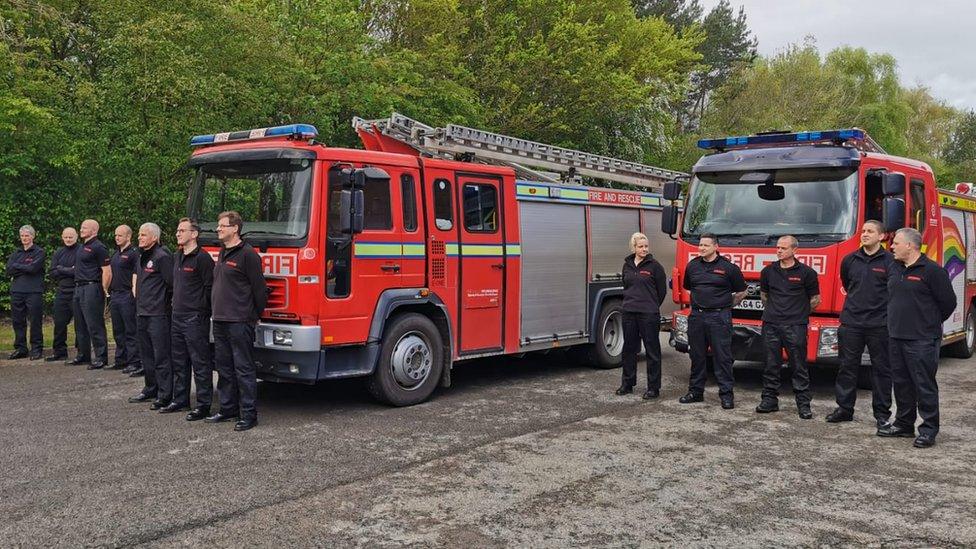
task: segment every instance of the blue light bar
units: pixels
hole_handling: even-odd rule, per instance
[[[313,139],[319,134],[314,126],[307,124],[292,124],[290,125],[214,134],[193,136],[190,142],[191,147],[235,141],[240,141],[273,137],[289,136],[301,139]]]
[[[767,145],[830,141],[842,141],[853,140],[860,141],[866,139],[866,133],[862,130],[856,128],[839,130],[768,134],[747,136],[730,137],[715,139],[703,139],[698,141],[698,147],[702,149],[708,149],[723,150],[754,145]]]

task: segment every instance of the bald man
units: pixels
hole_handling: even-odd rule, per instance
[[[81,244],[77,247],[75,267],[74,315],[78,334],[78,355],[67,364],[74,365],[89,364],[88,369],[99,369],[104,367],[108,360],[107,351],[107,341],[104,317],[106,291],[110,277],[109,256],[108,250],[98,238],[99,225],[95,220],[89,219],[81,223],[80,232]]]
[[[779,410],[778,403],[783,350],[785,349],[789,363],[793,368],[792,384],[799,418],[812,419],[810,380],[806,361],[807,339],[807,328],[810,314],[821,302],[817,272],[796,259],[795,255],[798,245],[796,238],[786,234],[778,239],[776,251],[777,261],[765,266],[760,273],[760,291],[764,309],[762,317],[762,335],[766,353],[766,365],[763,376],[762,401],[756,409],[756,413],[771,413]]]
[[[72,304],[73,300],[75,279],[74,270],[78,245],[78,232],[72,227],[63,228],[61,236],[64,246],[60,247],[53,255],[48,275],[57,284],[53,308],[54,323],[53,354],[44,360],[50,362],[67,360],[67,328],[73,317]],[[77,348],[78,332],[76,322],[75,327],[76,348]]]
[[[132,244],[132,230],[127,224],[116,227],[114,236],[117,249],[110,259],[110,280],[109,285],[110,309],[114,338],[116,346],[112,369],[119,369],[133,377],[138,377],[143,374],[138,347],[138,341],[136,323],[136,308],[132,284],[140,254],[139,249]]]

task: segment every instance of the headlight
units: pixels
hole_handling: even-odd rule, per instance
[[[828,328],[821,328],[820,333],[817,357],[835,357],[839,355],[838,348],[838,328],[834,327]]]
[[[687,344],[688,316],[675,314],[673,317],[674,321],[674,338],[676,342]]]
[[[292,332],[289,330],[284,330],[274,329],[273,332],[273,344],[278,345],[287,346],[291,346],[293,343]]]

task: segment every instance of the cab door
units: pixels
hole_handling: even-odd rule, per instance
[[[460,244],[459,248],[460,268],[459,301],[460,307],[460,354],[468,354],[498,350],[503,347],[504,283],[506,267],[502,221],[502,190],[501,179],[495,177],[471,174],[460,174],[456,177],[460,222]]]

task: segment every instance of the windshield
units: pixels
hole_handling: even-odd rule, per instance
[[[267,160],[206,164],[199,167],[191,195],[189,217],[196,219],[206,236],[215,232],[217,217],[221,212],[231,210],[239,212],[244,220],[244,235],[251,239],[284,241],[304,239],[308,231],[310,198],[311,194],[311,162],[307,159],[277,159]]]
[[[849,168],[778,170],[763,172],[717,172],[697,174],[692,182],[684,219],[683,236],[695,238],[705,232],[721,236],[765,242],[784,234],[792,234],[801,241],[841,241],[853,235],[856,222],[858,197],[857,172]],[[772,183],[782,187],[785,196],[780,200],[767,200],[759,196],[760,184],[754,181],[772,177]]]

